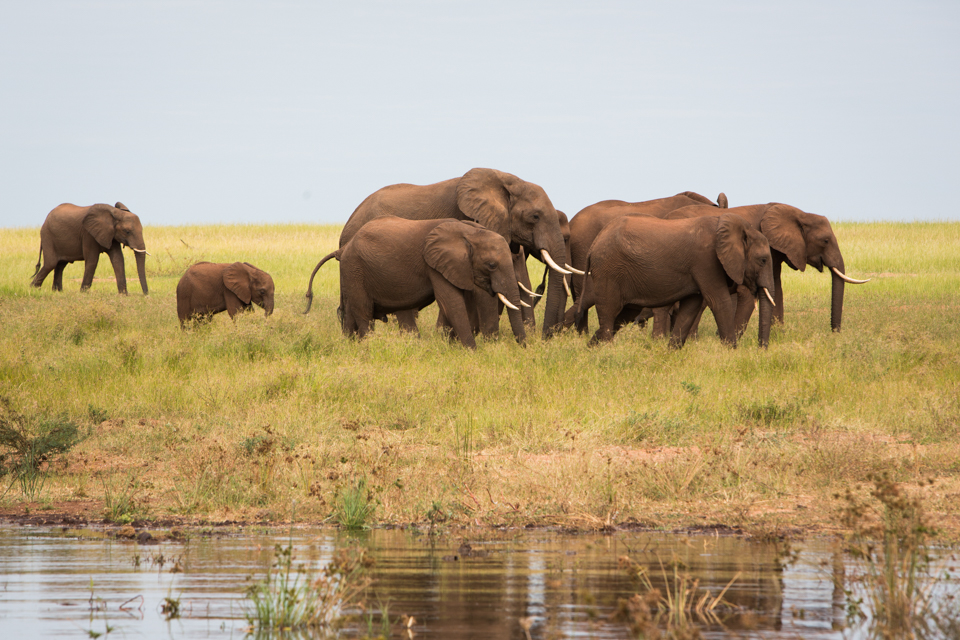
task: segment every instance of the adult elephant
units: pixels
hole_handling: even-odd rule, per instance
[[[625,215],[632,214],[644,214],[662,218],[670,212],[680,208],[692,205],[708,205],[714,212],[728,207],[728,201],[725,193],[720,193],[715,204],[705,197],[694,192],[686,191],[670,197],[632,203],[619,200],[608,200],[599,202],[584,208],[571,219],[569,225],[569,234],[570,264],[575,270],[571,278],[572,296],[574,303],[578,299],[583,286],[583,276],[580,272],[585,271],[587,255],[591,245],[597,236],[607,224]],[[585,314],[576,325],[581,334],[588,329]],[[568,310],[564,324],[569,327],[574,311]]]
[[[275,286],[271,275],[246,262],[224,263],[199,262],[191,266],[180,279],[176,291],[178,315],[182,329],[190,318],[197,318],[203,321],[208,320],[215,314],[226,310],[232,319],[237,313],[251,309],[254,303],[265,310],[265,316],[269,317],[274,310]]]
[[[140,218],[120,202],[114,206],[99,204],[83,207],[67,203],[59,205],[48,214],[41,228],[40,254],[31,286],[39,288],[50,271],[54,271],[52,290],[62,292],[62,274],[66,265],[79,260],[86,262],[80,290],[87,290],[91,286],[101,253],[107,253],[113,266],[119,294],[127,294],[125,269],[122,247],[127,246],[134,250],[140,283],[144,294],[148,294],[145,266],[146,251]]]
[[[522,344],[525,339],[525,327],[520,311],[522,303],[509,245],[502,236],[476,223],[454,219],[412,220],[389,216],[369,221],[339,250],[323,258],[313,273],[332,257],[340,261],[341,317],[343,334],[363,337],[371,330],[374,319],[385,319],[386,314],[421,309],[436,301],[440,309],[441,323],[452,328],[452,334],[466,347],[475,348],[472,317],[479,297],[489,297],[506,305],[515,338]],[[312,297],[312,275],[307,296]]]
[[[428,185],[397,184],[385,187],[368,196],[353,213],[341,232],[340,247],[344,247],[364,225],[375,219],[389,215],[416,220],[450,218],[473,221],[502,236],[510,246],[515,271],[520,281],[528,291],[531,285],[525,259],[528,254],[546,263],[551,270],[546,296],[542,333],[548,337],[561,325],[566,298],[562,276],[571,274],[564,266],[568,260],[559,215],[543,188],[511,174],[488,168],[473,168],[460,177]],[[481,328],[485,334],[493,333],[499,322],[499,307],[480,295],[478,303],[483,320]],[[523,319],[532,326],[534,316],[528,312]],[[532,302],[534,297],[524,291],[523,300]],[[407,314],[407,324],[413,314]]]
[[[780,203],[759,204],[732,208],[728,211],[744,218],[761,231],[768,240],[772,252],[775,301],[772,319],[783,324],[784,315],[783,292],[781,284],[782,264],[803,272],[808,264],[821,272],[826,268],[831,272],[832,280],[831,313],[831,329],[839,332],[841,328],[845,283],[862,284],[870,280],[857,280],[847,276],[844,262],[837,239],[827,218],[821,215],[806,212],[796,207]],[[674,210],[666,216],[675,219],[710,216],[716,217],[716,209],[695,205]],[[746,325],[753,310],[753,305],[740,305],[737,323],[741,327]],[[765,344],[768,339],[768,333],[766,338],[761,334],[761,343]]]
[[[629,215],[621,217],[607,225],[596,238],[587,257],[585,287],[578,303],[578,314],[582,315],[592,306],[596,305],[600,326],[590,343],[610,340],[619,328],[642,308],[664,307],[680,302],[669,344],[676,348],[683,347],[695,318],[704,302],[715,314],[721,341],[735,346],[737,339],[734,294],[739,286],[756,294],[762,289],[766,291],[766,298],[761,298],[761,318],[769,318],[770,314],[764,310],[774,301],[769,292],[774,288],[770,248],[766,238],[743,218],[732,214],[681,220],[663,220],[647,215]]]

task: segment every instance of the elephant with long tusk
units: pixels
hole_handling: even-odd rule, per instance
[[[775,285],[773,307],[760,306],[761,326],[765,322],[764,313],[771,312],[773,320],[783,324],[784,316],[783,292],[781,284],[782,265],[804,272],[808,265],[822,272],[825,266],[832,276],[831,315],[831,329],[836,332],[841,330],[845,283],[856,284],[865,284],[869,279],[860,280],[848,277],[838,242],[828,219],[821,215],[806,212],[796,207],[780,203],[761,204],[729,208],[728,212],[741,216],[759,229],[769,241],[773,262],[773,272]],[[700,206],[689,206],[674,211],[667,215],[667,219],[676,219],[717,215],[716,209]],[[745,327],[751,317],[753,305],[739,305],[737,322],[739,328]],[[760,336],[761,344],[766,344],[769,336]]]
[[[488,168],[473,168],[460,177],[428,185],[398,184],[385,187],[368,196],[353,213],[342,231],[339,244],[342,249],[369,221],[388,215],[414,220],[449,218],[473,221],[502,236],[509,245],[517,278],[525,287],[521,298],[532,304],[537,299],[529,293],[530,282],[526,264],[526,255],[545,262],[544,252],[552,262],[543,319],[543,334],[548,337],[561,326],[566,299],[564,275],[570,273],[558,265],[569,262],[565,240],[566,217],[557,211],[542,187],[511,174]],[[499,304],[496,299],[477,296],[480,328],[484,335],[495,335],[499,330]],[[415,328],[415,313],[406,311],[395,314],[402,327]],[[530,327],[535,326],[531,304],[522,310],[523,321]]]
[[[76,261],[84,261],[84,273],[81,285],[81,291],[89,289],[92,284],[101,253],[107,253],[114,269],[118,292],[127,295],[125,268],[122,247],[127,245],[134,251],[140,284],[144,294],[148,294],[145,264],[145,257],[150,255],[145,248],[142,225],[139,217],[118,201],[114,207],[104,203],[81,207],[68,203],[59,205],[48,214],[41,228],[40,258],[32,280],[32,286],[40,287],[48,274],[53,271],[53,291],[62,291],[62,274],[66,265]]]
[[[414,220],[386,216],[371,221],[362,227],[344,247],[325,257],[313,271],[307,297],[312,297],[313,276],[326,261],[335,257],[340,263],[340,280],[343,334],[364,337],[372,328],[374,319],[382,319],[386,314],[419,310],[436,301],[439,307],[438,324],[468,348],[475,348],[476,308],[481,300],[488,299],[495,305],[504,304],[517,342],[524,344],[526,334],[521,312],[523,305],[509,247],[503,237],[473,222],[452,219]]]

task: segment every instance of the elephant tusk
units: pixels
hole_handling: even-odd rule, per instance
[[[133,251],[139,253],[143,253],[147,255],[148,256],[152,255],[151,254],[145,250],[141,250],[131,247],[130,247]]]
[[[528,308],[532,308],[532,306],[521,300],[520,303],[522,307]]]
[[[564,287],[568,296],[572,298],[572,292],[568,283],[565,277],[564,276],[563,281]]]
[[[564,267],[573,273],[579,275],[585,275],[585,272],[581,270],[575,268],[570,265],[565,263]]]
[[[774,307],[776,306],[775,302],[772,296],[767,288],[763,288],[763,290],[770,302]]]
[[[518,281],[518,284],[521,289],[528,294],[535,297],[542,297],[542,294],[538,294],[530,290],[526,287],[522,284],[524,283]]]
[[[513,305],[502,293],[497,293],[497,296],[502,303],[508,308],[514,310],[520,310],[518,306]]]
[[[836,268],[831,266],[831,270],[840,278],[846,282],[852,284],[863,284],[870,281],[870,279],[863,280],[859,280],[853,279],[847,276]]]
[[[559,266],[553,259],[550,255],[546,249],[541,249],[541,254],[545,262],[553,269],[557,272],[564,275],[569,275],[571,272]]]

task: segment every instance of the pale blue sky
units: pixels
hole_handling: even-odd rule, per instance
[[[544,186],[557,208],[572,214],[602,199],[646,200],[691,189],[713,198],[724,190],[733,206],[780,200],[837,220],[959,220],[960,210],[952,193],[960,181],[960,3],[919,1],[729,2],[442,2],[438,1],[278,2],[33,0],[0,4],[0,175],[4,176],[0,227],[37,226],[58,203],[125,202],[148,226],[224,222],[343,222],[369,193],[389,183],[435,183],[481,165],[507,171]]]

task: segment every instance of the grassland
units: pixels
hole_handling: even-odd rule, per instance
[[[295,500],[298,520],[340,522],[358,511],[367,524],[406,523],[599,527],[621,524],[667,527],[728,525],[754,532],[832,532],[847,488],[865,493],[869,478],[884,472],[922,497],[935,525],[955,537],[960,530],[960,223],[834,224],[850,275],[873,280],[862,286],[847,286],[842,333],[829,332],[829,277],[812,270],[784,273],[786,324],[774,328],[768,351],[756,348],[756,316],[737,350],[720,345],[711,318],[705,317],[698,340],[675,352],[635,327],[622,332],[612,344],[590,349],[576,332],[543,341],[536,334],[520,349],[504,323],[504,337],[467,351],[434,331],[435,306],[422,312],[420,339],[379,323],[373,336],[361,343],[341,337],[337,321],[338,265],[329,262],[318,276],[312,313],[302,315],[307,279],[317,260],[336,246],[340,227],[311,225],[146,227],[150,297],[139,293],[128,254],[129,296],[117,296],[109,261],[102,259],[92,290],[80,293],[81,262],[66,268],[63,293],[29,288],[39,246],[39,229],[0,229],[0,395],[27,428],[60,420],[78,425],[86,438],[70,452],[49,459],[42,493],[29,499],[13,484],[0,501],[0,514],[74,513],[117,520],[182,518],[197,521],[283,521]],[[272,274],[277,286],[276,312],[265,320],[262,310],[181,333],[177,324],[174,290],[184,269],[197,260],[250,262]],[[533,277],[543,269],[531,260]]]

